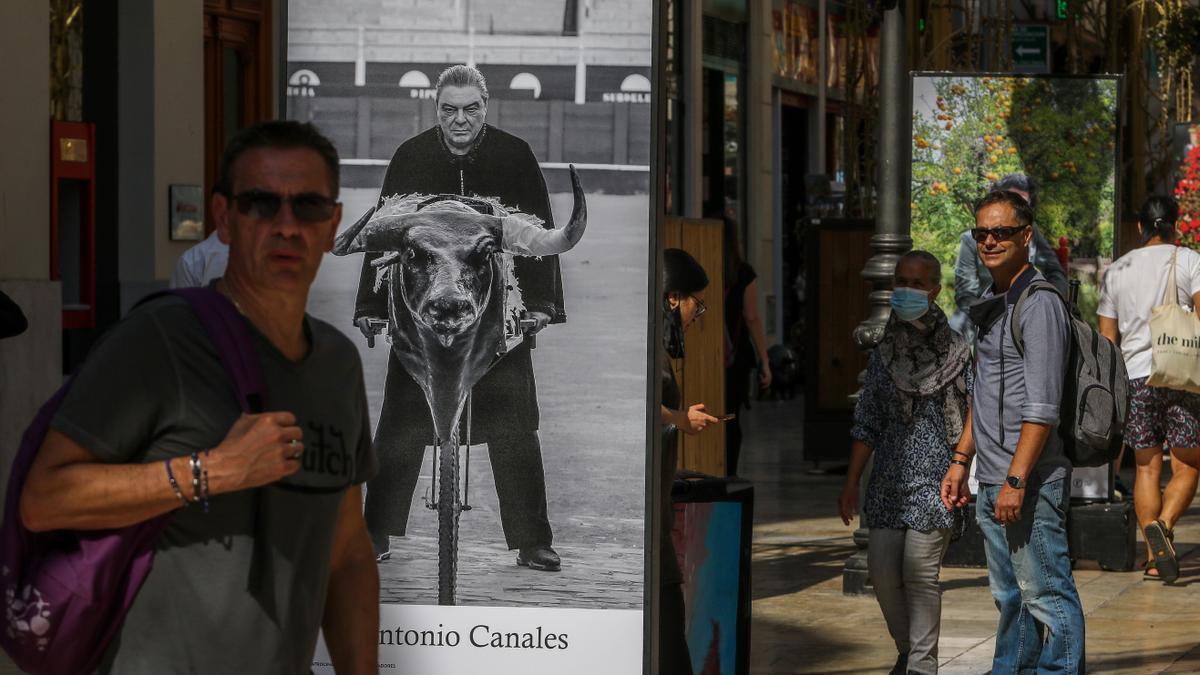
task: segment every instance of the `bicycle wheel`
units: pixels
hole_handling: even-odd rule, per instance
[[[457,434],[439,447],[438,503],[437,507],[439,527],[438,570],[438,605],[456,605],[456,585],[458,534],[459,516],[461,512],[461,505],[459,497],[459,462]]]

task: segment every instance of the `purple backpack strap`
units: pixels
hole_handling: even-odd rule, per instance
[[[156,541],[170,519],[168,514],[121,529],[39,534],[27,530],[19,519],[19,499],[27,474],[50,427],[51,421],[70,386],[69,381],[44,405],[26,431],[12,467],[0,533],[0,583],[8,603],[4,626],[0,627],[0,645],[21,669],[39,675],[95,671],[152,567]],[[247,413],[262,412],[265,386],[250,326],[230,301],[214,290],[197,288],[170,291],[187,301],[201,322],[235,388],[240,407]],[[148,296],[144,302],[167,293]]]
[[[261,365],[253,344],[253,337],[247,320],[226,296],[211,288],[182,288],[153,294],[142,300],[139,304],[167,295],[175,295],[186,300],[201,322],[226,372],[233,382],[238,400],[244,413],[260,413],[264,410],[265,386]]]

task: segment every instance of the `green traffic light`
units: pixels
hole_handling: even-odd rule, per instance
[[[1069,0],[1056,0],[1056,18],[1060,20],[1066,20],[1068,17],[1068,4]]]

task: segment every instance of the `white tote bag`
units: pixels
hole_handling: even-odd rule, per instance
[[[1146,384],[1153,386],[1200,393],[1200,318],[1179,304],[1176,277],[1176,261],[1178,249],[1172,255],[1166,292],[1162,304],[1152,309],[1150,328],[1152,339],[1152,372]]]

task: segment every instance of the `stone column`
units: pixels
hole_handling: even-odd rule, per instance
[[[899,255],[910,249],[912,243],[909,233],[911,115],[911,82],[909,72],[904,0],[886,1],[881,38],[880,108],[878,158],[879,175],[875,230],[870,244],[874,252],[861,274],[872,283],[870,316],[854,331],[854,340],[860,349],[872,349],[879,341],[889,316],[890,288],[895,265]],[[867,528],[861,527],[853,534],[858,551],[846,561],[843,574],[843,592],[849,594],[869,593],[866,559],[867,551]]]

